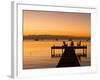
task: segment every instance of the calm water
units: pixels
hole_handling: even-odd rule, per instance
[[[24,45],[23,52],[23,68],[26,69],[42,68],[55,68],[58,63],[60,58],[51,58],[51,46],[55,45],[56,46],[62,46],[62,41],[36,41],[28,40],[24,40],[23,45]],[[82,57],[80,62],[81,66],[89,66],[90,64],[90,56],[91,58],[90,52],[91,54],[90,50],[91,52],[90,47],[91,47],[90,42],[82,42],[82,45],[86,45],[87,43],[87,58],[83,57]],[[81,53],[82,53],[82,50],[76,50],[76,54]],[[56,53],[62,53],[62,51],[60,50],[56,50]],[[77,42],[75,40],[74,44],[76,45]],[[70,43],[71,42],[67,42],[69,46]]]

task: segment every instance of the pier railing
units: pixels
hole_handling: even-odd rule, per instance
[[[61,57],[64,51],[64,48],[66,47],[62,46],[52,46],[51,49],[51,58],[60,57]],[[82,49],[83,51],[83,53],[77,54],[76,54],[79,59],[82,57],[87,57],[87,46],[68,46],[65,48],[71,48],[78,49]],[[55,50],[57,49],[61,49],[62,51],[62,52],[58,54],[58,52],[57,54]]]

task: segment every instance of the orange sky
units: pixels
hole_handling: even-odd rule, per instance
[[[58,12],[42,11],[32,11],[24,10],[23,13],[23,19],[24,19],[23,23],[24,35],[43,35],[41,34],[47,35],[45,34],[50,35],[66,35],[79,36],[90,37],[90,28],[91,24],[90,20],[91,22],[90,16],[92,16],[88,13],[74,13],[62,12]]]

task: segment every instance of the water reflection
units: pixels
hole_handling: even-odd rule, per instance
[[[60,58],[51,58],[51,54],[50,56],[51,53],[51,49],[50,51],[51,46],[55,45],[58,46],[62,46],[62,41],[36,41],[28,40],[24,40],[23,43],[23,47],[24,45],[23,50],[23,68],[26,69],[42,68],[55,68],[58,63]],[[82,58],[80,63],[81,65],[82,66],[88,65],[86,66],[90,65],[90,55],[91,57],[90,52],[91,54],[90,50],[90,46],[91,48],[90,42],[86,41],[88,42],[82,42],[82,45],[86,45],[87,43],[87,58]],[[76,50],[75,52],[77,53],[75,54],[82,53],[82,50]],[[62,50],[56,50],[56,53],[62,53]],[[77,41],[74,41],[74,45],[77,45]],[[68,45],[70,45],[70,43],[71,42],[67,41]]]

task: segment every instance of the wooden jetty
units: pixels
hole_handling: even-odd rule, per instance
[[[51,49],[51,58],[60,57],[61,57],[64,51],[64,48],[66,47],[62,46],[52,46]],[[81,59],[81,57],[87,57],[87,46],[68,46],[65,48],[70,48],[79,49],[83,49],[83,53],[77,54],[76,54],[79,59]],[[56,53],[55,49],[56,50],[57,49],[61,49],[62,51],[62,53]]]

